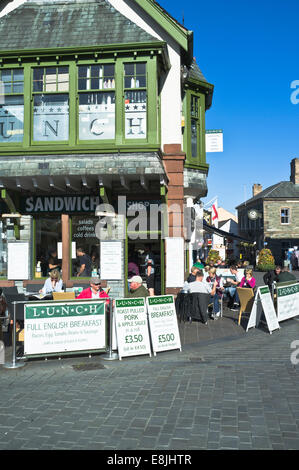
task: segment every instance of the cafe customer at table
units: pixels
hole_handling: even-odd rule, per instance
[[[101,288],[101,279],[98,277],[91,277],[90,280],[90,286],[83,290],[76,298],[77,299],[107,299],[106,301],[109,305],[109,297],[107,293]]]
[[[53,292],[61,292],[63,289],[63,282],[61,278],[60,279],[60,274],[58,270],[57,269],[53,269],[49,274],[49,278],[45,281],[43,288],[38,292],[45,295],[50,294]]]
[[[295,281],[296,281],[296,276],[290,272],[288,267],[283,267],[282,271],[279,273],[278,278],[278,282]]]
[[[130,283],[130,288],[128,293],[126,297],[129,298],[144,297],[148,297],[150,294],[147,288],[143,287],[142,280],[141,276],[133,276],[132,278],[127,281]]]

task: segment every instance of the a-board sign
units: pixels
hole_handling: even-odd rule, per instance
[[[151,352],[146,307],[145,298],[127,298],[123,299],[115,299],[115,315],[117,339],[119,359],[126,356],[144,355],[148,353],[151,357]]]
[[[47,302],[42,303],[36,302],[32,302],[24,305],[24,354],[28,356],[31,355],[43,355],[79,351],[103,351],[107,349],[106,338],[105,301],[101,300],[91,300],[93,301]]]
[[[275,330],[280,328],[277,317],[270,291],[268,286],[262,286],[257,289],[253,305],[247,327],[246,331],[248,331],[250,328],[258,326],[260,321],[262,312],[264,312],[265,317],[266,321],[270,334]]]
[[[279,322],[299,315],[299,283],[294,284],[286,286],[278,287],[277,285],[277,316]]]
[[[146,299],[148,310],[148,315],[152,344],[154,355],[158,352],[175,349],[181,349],[181,344],[173,295],[167,295],[163,296],[151,296]]]

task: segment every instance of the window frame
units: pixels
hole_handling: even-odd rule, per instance
[[[185,96],[183,102],[183,112],[185,116],[185,126],[182,126],[184,151],[186,152],[186,167],[193,167],[205,169],[207,171],[208,166],[206,163],[205,131],[205,97],[203,93],[195,89],[187,88],[185,92]],[[197,119],[197,157],[192,157],[192,120]],[[195,98],[198,102],[198,116],[192,116],[191,110],[192,100]]]
[[[283,225],[290,225],[290,221],[291,215],[290,207],[281,207],[280,210],[280,224]],[[282,211],[287,211],[287,215],[282,215]],[[285,218],[287,219],[287,222],[283,222],[282,219]]]
[[[19,142],[0,142],[0,148],[5,146],[7,145],[10,149],[14,146],[19,147],[23,147],[24,145],[25,129],[25,118],[26,114],[25,109],[25,71],[24,67],[16,66],[18,65],[9,64],[6,66],[2,66],[0,70],[0,76],[2,79],[2,72],[8,70],[12,71],[11,72],[11,90],[14,90],[13,89],[13,83],[14,85],[13,76],[13,71],[16,70],[22,70],[23,72],[23,91],[21,92],[17,92],[15,93],[12,91],[11,92],[6,94],[4,90],[4,87],[0,89],[0,94],[3,90],[3,95],[1,94],[4,98],[7,96],[22,96],[23,98],[23,137],[21,141]],[[2,104],[1,101],[1,97],[0,100],[0,104]],[[21,81],[17,81],[18,83]],[[4,83],[6,82],[1,82]],[[5,107],[4,103],[3,104]]]
[[[116,69],[117,71],[116,63],[113,59],[109,58],[104,60],[104,59],[96,62],[86,61],[81,61],[76,64],[76,145],[97,145],[101,144],[101,146],[107,144],[114,145],[116,141],[117,129],[117,88],[118,90],[117,84]],[[115,109],[114,113],[115,117],[114,124],[114,139],[80,139],[80,112],[79,114],[80,98],[79,100],[81,94],[94,93],[108,93],[108,89],[109,90],[113,91],[115,96],[114,101],[115,105]],[[104,88],[85,90],[79,90],[79,67],[88,67],[90,68],[94,65],[102,66],[109,65],[114,65],[114,88]]]
[[[30,138],[30,142],[31,146],[45,146],[52,145],[50,146],[69,145],[70,140],[71,120],[70,113],[71,115],[70,99],[71,101],[70,82],[70,69],[69,64],[64,62],[57,64],[57,63],[38,65],[32,65],[30,68],[30,73],[31,81],[30,79],[31,99],[31,115]],[[35,108],[34,100],[35,96],[42,95],[48,96],[51,95],[65,95],[68,94],[68,139],[60,140],[43,140],[39,141],[34,139],[34,106]],[[57,79],[57,70],[64,67],[68,67],[68,91],[44,91],[46,90],[38,91],[34,90],[34,71],[38,69],[44,69],[44,71],[48,68],[56,68],[56,90],[58,82]],[[43,76],[43,86],[46,85],[45,74]]]
[[[17,69],[21,66],[24,72],[24,108],[23,141],[12,143],[0,143],[0,155],[5,154],[8,150],[20,154],[41,151],[46,151],[50,154],[58,151],[79,153],[83,151],[95,151],[99,153],[123,151],[133,151],[158,150],[161,145],[161,123],[160,94],[158,84],[158,79],[160,71],[158,51],[154,51],[137,54],[127,53],[121,55],[112,51],[108,56],[99,58],[90,54],[89,57],[75,57],[71,59],[65,58],[56,59],[38,58],[34,61],[15,61],[8,65],[0,63],[0,71],[6,68]],[[79,140],[79,133],[78,65],[95,65],[107,63],[115,63],[115,137],[111,140],[101,140],[99,146],[99,140]],[[57,94],[68,93],[69,129],[68,140],[49,140],[41,141],[33,140],[33,128],[34,96],[42,92],[33,91],[33,71],[38,68],[61,67],[69,67],[69,92],[57,91]],[[146,64],[147,70],[147,121],[146,126],[147,134],[145,139],[125,139],[125,122],[123,70],[125,62],[137,63],[142,62]],[[49,90],[49,94],[54,93]]]

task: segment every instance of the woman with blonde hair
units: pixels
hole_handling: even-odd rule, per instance
[[[248,288],[255,288],[256,284],[256,281],[254,277],[253,276],[253,269],[249,268],[246,268],[244,272],[244,276],[241,280],[239,287]]]
[[[49,277],[45,282],[43,287],[39,292],[45,295],[47,294],[51,294],[53,292],[61,292],[63,289],[63,282],[61,278],[60,279],[60,274],[58,270],[54,269],[49,273]]]

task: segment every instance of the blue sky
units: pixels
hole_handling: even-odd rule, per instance
[[[218,205],[234,213],[237,205],[252,196],[252,184],[259,183],[265,188],[282,180],[290,180],[290,160],[299,157],[299,0],[213,0],[209,2],[190,0],[158,0],[158,3],[181,23],[184,15],[184,26],[194,32],[194,56],[206,79],[215,86],[212,108],[206,112],[206,129],[223,129],[224,149],[223,153],[207,153],[207,161],[210,165],[208,180],[208,195],[202,202],[206,202],[218,195]],[[291,83],[298,79],[298,93],[291,87]],[[298,103],[293,105],[291,99],[292,92]]]

